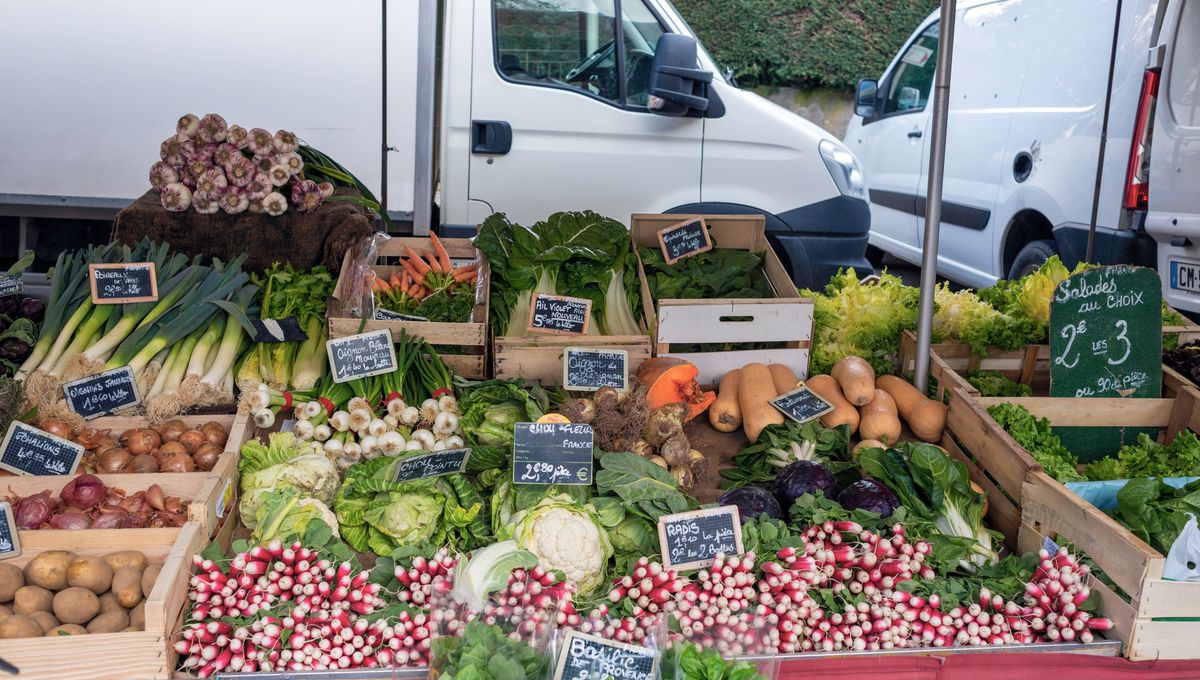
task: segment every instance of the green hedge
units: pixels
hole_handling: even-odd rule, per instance
[[[673,0],[675,4],[722,67],[731,67],[740,84],[844,87],[851,86],[861,77],[878,77],[894,55],[918,24],[940,4],[935,0]]]

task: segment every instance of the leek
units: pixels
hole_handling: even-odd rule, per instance
[[[300,344],[292,368],[292,373],[290,383],[292,387],[298,390],[308,390],[313,388],[324,373],[327,366],[326,337],[324,321],[319,317],[312,317],[305,329],[308,338]]]
[[[90,298],[87,305],[92,308],[86,321],[82,323],[74,333],[74,338],[64,351],[57,357],[52,354],[47,358],[46,365],[51,366],[49,374],[61,377],[76,356],[86,350],[102,331],[102,328],[113,314],[116,305],[91,305]],[[64,332],[64,338],[68,337]]]

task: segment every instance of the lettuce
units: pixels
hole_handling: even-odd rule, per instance
[[[1047,419],[1034,417],[1024,406],[1008,403],[1004,403],[988,407],[988,413],[999,425],[1041,465],[1046,473],[1061,482],[1083,481],[1084,477],[1077,472],[1077,458],[1053,432]]]
[[[862,284],[854,269],[842,270],[830,280],[823,293],[810,290],[801,290],[800,294],[815,301],[815,325],[810,374],[827,373],[838,360],[851,355],[863,357],[881,374],[892,373],[902,331],[916,328],[919,293],[917,288],[907,286],[897,277],[884,273],[874,283]]]

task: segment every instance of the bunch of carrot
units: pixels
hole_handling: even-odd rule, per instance
[[[478,278],[478,263],[472,263],[457,268],[453,267],[449,256],[436,234],[429,234],[433,250],[422,255],[409,246],[404,246],[405,258],[401,260],[402,274],[393,269],[389,277],[378,276],[374,271],[367,272],[366,276],[373,292],[397,301],[407,298],[422,300],[433,294],[460,284],[472,286]]]

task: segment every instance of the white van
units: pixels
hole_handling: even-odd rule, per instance
[[[1146,228],[1158,242],[1158,266],[1164,282],[1164,299],[1175,308],[1193,311],[1200,311],[1200,0],[1171,0],[1167,7],[1148,73],[1153,74],[1153,114],[1145,119],[1148,125],[1144,133],[1145,157],[1139,165],[1140,178],[1146,180],[1139,185],[1139,199],[1147,205]]]
[[[726,79],[668,0],[349,0],[333,4],[316,0],[212,0],[199,4],[134,1],[29,0],[0,3],[0,85],[5,101],[0,112],[0,233],[19,233],[21,245],[61,248],[61,218],[106,218],[148,188],[146,172],[179,114],[215,112],[246,126],[287,127],[352,170],[401,218],[412,218],[418,233],[432,225],[461,234],[495,210],[521,221],[535,221],[558,209],[590,209],[620,219],[646,212],[767,213],[770,233],[800,285],[820,285],[840,266],[864,267],[870,215],[859,165],[841,142],[816,126]]]
[[[1149,236],[1139,142],[1132,141],[1153,115],[1147,54],[1156,41],[1167,3],[1154,0],[1010,0],[958,1],[938,264],[938,274],[976,288],[1029,272],[1057,252],[1070,267],[1085,257],[1096,186],[1100,184],[1094,261],[1155,264],[1155,243]],[[844,140],[866,168],[872,214],[871,245],[910,262],[921,261],[931,112],[929,102],[940,39],[937,12],[919,25],[879,80],[860,81],[855,112]],[[1108,119],[1107,144],[1101,157],[1101,135],[1106,112]],[[1196,31],[1192,30],[1190,68],[1195,69]],[[1105,108],[1111,58],[1113,64],[1109,105]],[[1152,192],[1150,206],[1153,211],[1158,192]],[[1195,73],[1190,97],[1195,98]]]

